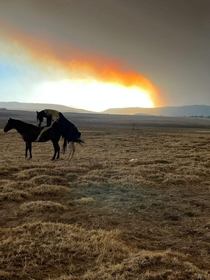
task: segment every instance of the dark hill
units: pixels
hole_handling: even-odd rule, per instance
[[[86,110],[80,109],[78,109],[62,105],[52,104],[31,103],[16,102],[0,102],[0,108],[2,108],[10,110],[17,110],[36,111],[40,111],[46,109],[53,109],[61,112],[65,112],[82,113],[89,113],[91,112]]]
[[[133,115],[140,114],[160,116],[168,116],[181,117],[188,116],[186,117],[193,116],[202,116],[207,117],[205,116],[210,116],[210,106],[204,105],[193,105],[191,106],[186,106],[174,107],[170,106],[166,107],[150,108],[137,108],[139,107],[133,108],[117,108],[109,109],[103,112],[103,113],[110,114],[124,114]]]

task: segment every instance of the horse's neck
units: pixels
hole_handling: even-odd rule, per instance
[[[25,132],[26,127],[24,123],[22,122],[16,121],[14,125],[14,127],[21,135],[24,131]]]

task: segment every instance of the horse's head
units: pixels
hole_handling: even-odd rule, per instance
[[[42,121],[43,123],[43,116],[42,112],[40,112],[36,111],[37,115],[37,121],[39,122],[38,125],[40,128]]]
[[[4,132],[7,132],[13,128],[14,128],[13,121],[14,120],[10,118],[7,123],[5,127],[4,128]]]

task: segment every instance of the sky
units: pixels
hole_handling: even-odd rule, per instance
[[[0,101],[12,101],[42,103],[52,103],[99,112],[111,108],[134,107],[152,107],[194,105],[201,104],[210,105],[210,84],[209,80],[210,68],[210,0],[204,0],[43,0],[1,0],[0,5]]]

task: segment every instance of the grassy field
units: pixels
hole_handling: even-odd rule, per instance
[[[33,143],[33,159],[29,161],[24,159],[25,144],[18,133],[14,131],[5,133],[0,129],[0,226],[0,279],[90,280],[105,279],[125,280],[136,279],[148,280],[163,279],[173,280],[178,279],[210,279],[210,131],[204,128],[208,125],[206,120],[195,121],[195,129],[191,119],[189,128],[178,128],[185,126],[188,120],[173,119],[177,126],[170,129],[169,124],[173,120],[169,119],[165,124],[163,119],[160,126],[138,125],[133,131],[130,119],[123,125],[101,125],[95,121],[95,125],[87,124],[80,128],[85,145],[77,145],[73,160],[68,164],[68,154],[61,155],[61,159],[51,162],[53,148],[51,143]]]

